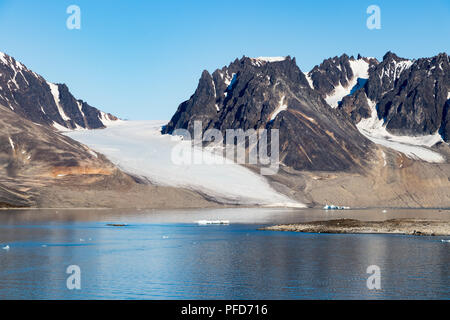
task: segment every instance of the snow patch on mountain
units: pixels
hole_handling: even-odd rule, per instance
[[[305,72],[304,74],[306,78],[311,89],[314,89],[314,85],[312,80],[310,74]]]
[[[340,83],[334,90],[331,94],[327,95],[325,99],[328,104],[333,108],[337,108],[340,101],[346,96],[350,94],[352,89],[358,84],[358,79],[369,79],[369,72],[368,74],[369,67],[369,63],[363,59],[356,60],[350,60],[349,62],[354,76],[350,79],[348,79],[348,83],[345,87]]]
[[[100,111],[100,120],[103,124],[106,127],[110,127],[121,123],[123,121],[119,119],[114,119],[109,116],[110,115],[102,111]]]
[[[386,75],[394,80],[397,80],[404,71],[408,69],[413,65],[414,61],[412,60],[403,60],[401,61],[395,61],[391,70],[391,66],[389,65],[384,69],[383,69],[381,74],[380,75],[380,80],[386,73]]]
[[[7,137],[9,138],[9,142],[13,151],[15,151],[15,145],[11,138],[12,137]]]
[[[61,132],[69,132],[72,130],[68,128],[63,126],[56,122],[53,122],[52,126],[58,131]]]
[[[7,59],[7,55],[5,54],[6,53],[0,52],[0,61],[4,64],[9,64],[9,63]]]
[[[283,61],[287,59],[287,57],[259,57],[254,59],[267,62],[278,62]]]
[[[358,130],[371,141],[377,144],[393,149],[402,153],[412,159],[425,161],[432,163],[440,163],[445,162],[445,158],[440,154],[432,150],[428,149],[438,143],[443,141],[441,136],[437,131],[434,135],[418,136],[397,136],[392,134],[387,131],[382,120],[378,119],[376,107],[376,103],[368,98],[368,102],[372,112],[370,118],[362,119],[357,125]]]
[[[47,81],[48,86],[49,85],[52,94],[59,113],[64,121],[67,121],[71,119],[65,114],[65,113],[60,103],[60,98],[59,89],[57,85]]]
[[[280,112],[287,110],[288,106],[284,104],[285,97],[283,96],[280,100],[279,105],[275,111],[273,113],[270,119],[270,121],[272,121],[277,117]]]
[[[286,57],[259,57],[255,58],[250,58],[251,60],[252,65],[257,66],[255,67],[260,67],[268,63],[270,63],[284,61],[288,58]]]
[[[161,134],[161,126],[167,123],[163,121],[121,121],[114,126],[101,130],[73,131],[65,134],[87,145],[92,149],[105,155],[115,164],[124,171],[134,175],[145,177],[153,183],[161,185],[187,188],[198,191],[221,202],[248,205],[299,207],[305,206],[273,190],[265,178],[231,161],[224,159],[225,163],[221,164],[214,163],[213,159],[217,159],[218,155],[205,151],[195,149],[193,158],[199,157],[203,159],[202,164],[178,164],[171,158],[175,148],[185,154],[191,150],[191,141],[185,141],[179,137]]]

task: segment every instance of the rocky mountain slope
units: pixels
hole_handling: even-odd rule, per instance
[[[377,66],[378,62],[375,58],[366,58],[359,56],[356,59],[345,54],[340,57],[331,58],[324,60],[321,64],[314,67],[310,72],[306,74],[312,88],[320,93],[321,95],[331,107],[336,108],[341,100],[346,96],[355,91],[359,88],[364,86],[369,76],[369,72]]]
[[[19,115],[36,123],[54,127],[58,129],[78,129],[82,128],[89,129],[104,128],[109,122],[117,120],[115,116],[103,112],[91,106],[84,101],[75,99],[65,84],[54,84],[47,81],[41,76],[30,70],[24,65],[8,55],[0,52],[0,104],[7,107],[11,110]]]
[[[0,105],[0,163],[0,208],[150,208],[172,208],[209,207],[218,205],[207,200],[203,195],[187,189],[151,185],[127,174],[120,170],[101,154],[45,125],[36,124],[18,115],[8,108]]]
[[[15,206],[29,206],[36,203],[38,194],[41,187],[55,183],[70,175],[102,176],[114,174],[117,170],[106,158],[83,145],[67,137],[56,132],[49,127],[37,124],[19,116],[7,107],[0,106],[1,116],[0,121],[0,203]]]
[[[244,57],[211,74],[204,70],[195,94],[187,101],[182,103],[163,132],[170,133],[179,128],[192,130],[194,121],[199,120],[203,122],[203,129],[216,128],[224,132],[228,129],[239,129],[280,128],[282,163],[296,169],[315,170],[350,170],[363,165],[370,157],[371,145],[361,135],[376,143],[393,148],[409,156],[418,152],[409,150],[409,144],[418,147],[429,148],[442,141],[449,141],[450,72],[448,54],[442,53],[435,57],[419,59],[414,61],[400,58],[389,51],[380,62],[373,58],[341,56],[328,59],[304,75],[292,58],[263,58],[255,59]],[[445,158],[422,148],[417,159],[442,162]],[[357,131],[349,122],[357,126]]]
[[[123,172],[101,154],[59,132],[71,129],[88,129],[103,128],[118,118],[95,109],[81,100],[76,100],[64,84],[52,84],[20,63],[10,56],[0,53],[0,151],[0,208],[123,208],[177,208],[217,206],[202,195],[187,189],[151,185],[147,182]]]
[[[228,129],[280,128],[281,166],[279,174],[267,177],[276,190],[311,206],[322,206],[327,203],[357,207],[450,207],[450,150],[448,140],[450,93],[448,55],[444,53],[434,57],[415,60],[403,59],[388,51],[381,62],[373,58],[341,56],[328,59],[307,73],[302,73],[292,58],[251,58],[245,57],[211,73],[204,71],[194,94],[186,101],[181,104],[171,120],[163,129],[163,133],[172,133],[178,128],[188,129],[192,133],[194,121],[199,120],[203,122],[203,131],[213,127],[224,132]]]
[[[283,164],[299,170],[324,170],[335,171],[340,170],[357,171],[364,167],[371,155],[371,142],[362,136],[346,114],[340,110],[330,108],[317,90],[313,90],[304,74],[298,67],[294,58],[252,58],[245,57],[217,70],[212,74],[206,71],[202,73],[197,90],[188,101],[183,102],[167,126],[163,129],[163,133],[172,133],[175,129],[182,128],[193,131],[194,121],[202,121],[204,131],[213,128],[221,130],[225,136],[227,129],[280,129],[280,160]]]
[[[346,55],[334,59],[325,66],[316,67],[308,75],[312,78],[320,79],[313,82],[315,89],[326,95],[331,93],[331,95],[341,92],[343,86],[347,88],[347,94],[338,98],[333,107],[338,107],[350,115],[356,125],[363,119],[371,118],[372,114],[376,115],[376,120],[380,121],[388,133],[400,136],[415,136],[440,135],[444,141],[449,142],[450,136],[449,118],[450,80],[450,61],[447,53],[442,53],[434,57],[415,60],[401,58],[389,51],[380,63],[372,59],[360,58],[370,62],[363,77],[359,78],[358,84],[353,86],[347,81],[336,82],[324,88],[323,82],[327,83],[328,76],[324,76],[329,69],[336,79],[345,79],[348,72],[341,65],[349,60]]]

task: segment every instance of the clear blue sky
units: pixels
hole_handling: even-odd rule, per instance
[[[67,84],[74,95],[103,110],[128,119],[169,119],[180,103],[194,92],[202,70],[206,69],[211,72],[241,56],[295,56],[300,69],[307,71],[326,58],[344,53],[351,55],[361,54],[381,58],[388,49],[403,57],[416,58],[450,51],[450,0],[411,1],[401,0],[365,0],[331,1],[321,0],[305,1],[295,0],[221,1],[211,0],[207,1],[185,0],[181,1],[57,0],[0,0],[0,50],[13,56],[50,81]],[[381,8],[382,30],[368,30],[366,26],[366,8],[374,3]],[[81,7],[81,30],[67,30],[66,25],[66,9],[71,3]]]

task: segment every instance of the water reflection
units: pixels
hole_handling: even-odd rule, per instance
[[[437,238],[388,235],[343,235],[309,234],[257,231],[257,227],[267,224],[318,220],[330,218],[353,217],[370,220],[409,216],[449,220],[449,211],[401,210],[384,213],[380,210],[337,213],[318,210],[221,209],[191,211],[179,210],[166,212],[156,211],[123,212],[117,211],[24,211],[4,212],[0,213],[0,244],[9,244],[12,250],[0,252],[0,299],[303,299],[450,298],[449,259],[449,245]],[[66,267],[73,264],[79,265],[82,271],[82,291],[69,291],[66,287]],[[368,265],[379,265],[382,273],[382,291],[372,291],[366,287]],[[201,219],[228,219],[233,223],[228,226],[198,226],[194,222]],[[124,228],[108,227],[109,222],[129,224]]]

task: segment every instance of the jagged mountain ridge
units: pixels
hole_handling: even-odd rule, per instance
[[[203,72],[196,91],[189,100],[182,103],[167,126],[163,129],[163,133],[171,133],[178,128],[193,130],[194,120],[202,121],[204,131],[211,128],[220,129],[223,133],[227,129],[237,129],[280,128],[281,162],[296,169],[315,170],[351,170],[370,159],[372,146],[355,127],[361,120],[376,117],[373,122],[384,127],[391,134],[414,136],[436,135],[448,142],[449,134],[449,74],[447,54],[441,54],[433,58],[414,60],[400,58],[388,51],[381,62],[374,58],[341,56],[328,59],[307,73],[302,73],[293,58],[247,58],[237,59],[229,65],[211,73]],[[327,139],[323,132],[332,133],[332,140]],[[436,137],[423,144],[429,149],[429,141],[437,141]]]
[[[118,120],[115,116],[101,111],[91,106],[87,103],[81,100],[75,99],[65,84],[54,84],[47,81],[41,76],[30,70],[24,65],[8,55],[0,52],[0,104],[6,106],[19,115],[36,123],[60,129],[92,129],[103,128],[111,121]]]
[[[337,107],[342,98],[358,88],[364,86],[367,80],[369,71],[373,69],[379,62],[374,58],[366,58],[359,55],[356,59],[345,54],[341,55],[343,56],[326,59],[321,64],[314,67],[310,72],[306,74],[312,88],[320,93],[330,106]]]
[[[301,170],[359,170],[371,156],[371,142],[361,135],[345,113],[340,110],[329,108],[320,94],[311,88],[308,80],[298,67],[294,58],[252,58],[244,57],[211,74],[207,71],[203,71],[196,91],[189,100],[182,103],[168,125],[163,129],[163,133],[172,133],[176,129],[181,128],[193,131],[194,121],[202,121],[204,131],[213,128],[221,130],[224,134],[227,129],[240,129],[244,130],[265,128],[270,129],[280,129],[280,161],[285,165]]]
[[[388,52],[380,63],[373,64],[368,70],[368,77],[364,81],[364,85],[346,89],[350,92],[338,102],[338,106],[350,116],[356,125],[363,119],[371,118],[374,110],[378,119],[382,122],[387,131],[394,135],[421,136],[440,134],[445,142],[449,142],[450,136],[449,120],[450,76],[449,57],[445,52],[434,57],[411,60],[399,57],[392,52]],[[339,59],[345,59],[345,55]]]

